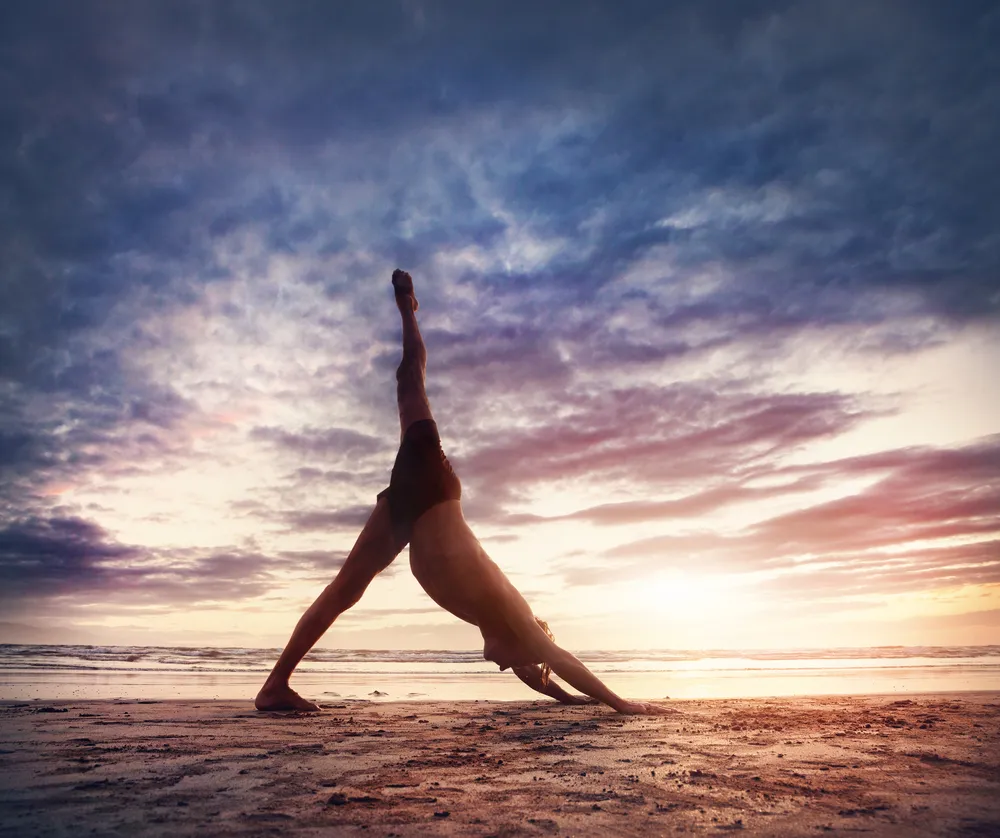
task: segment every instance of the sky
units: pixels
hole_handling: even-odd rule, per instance
[[[397,266],[414,275],[428,355],[428,392],[448,456],[462,480],[464,513],[485,547],[568,649],[712,649],[1000,643],[1000,167],[1000,10],[991,2],[779,2],[206,2],[33,2],[2,3],[0,20],[0,642],[281,646],[306,606],[338,571],[389,475],[398,441],[394,378],[401,330],[388,279]],[[321,641],[326,647],[472,649],[482,642],[476,629],[437,609],[412,578],[404,551]]]

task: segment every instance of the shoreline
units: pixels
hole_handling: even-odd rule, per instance
[[[662,673],[598,672],[599,676],[618,694],[645,700],[696,700],[845,695],[910,695],[949,692],[1000,692],[1000,666],[990,666],[978,671],[948,672],[920,668],[852,671],[803,671],[792,673]],[[0,700],[110,700],[135,698],[197,700],[206,698],[236,700],[255,695],[269,671],[220,673],[216,672],[54,672],[0,669]],[[494,700],[531,701],[538,695],[509,673],[490,671],[472,673],[328,672],[297,671],[292,684],[300,693],[318,702],[365,698],[377,691],[391,701],[414,699],[448,701]]]
[[[920,692],[894,691],[859,693],[855,694],[834,692],[797,695],[778,694],[770,695],[742,695],[715,697],[628,696],[633,700],[652,702],[668,706],[686,704],[724,704],[738,702],[775,702],[861,700],[945,700],[951,698],[965,698],[989,704],[995,702],[1000,708],[1000,689],[948,689]],[[390,694],[376,690],[368,695],[307,696],[320,705],[322,710],[333,710],[344,704],[370,704],[385,708],[396,706],[452,705],[461,710],[467,705],[490,705],[561,706],[540,696],[532,690],[526,691],[536,699],[509,698],[442,699],[433,697],[396,697]],[[243,697],[220,697],[204,695],[192,697],[124,696],[92,698],[72,696],[44,697],[25,699],[0,698],[0,712],[6,708],[25,708],[38,704],[67,705],[71,708],[78,705],[173,704],[181,706],[202,703],[233,705],[248,703],[252,706],[255,693]],[[297,711],[258,711],[256,715],[298,715]],[[618,715],[604,705],[594,705],[602,707],[614,715]],[[260,684],[254,681],[249,683],[256,687]]]
[[[931,693],[668,701],[676,713],[662,717],[626,717],[600,706],[564,707],[548,701],[324,701],[321,713],[257,713],[249,700],[169,699],[0,701],[0,834],[131,833],[174,835],[320,834],[415,835],[628,835],[741,832],[768,835],[870,830],[880,835],[1000,834],[1000,692],[937,692]]]

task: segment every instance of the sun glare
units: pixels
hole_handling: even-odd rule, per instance
[[[714,622],[725,621],[739,609],[739,600],[731,583],[724,578],[677,570],[658,574],[632,583],[633,590],[631,596],[636,610],[654,616],[668,617],[690,621],[710,620]]]

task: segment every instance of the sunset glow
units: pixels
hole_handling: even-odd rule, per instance
[[[447,454],[462,480],[464,513],[485,547],[568,649],[722,649],[1000,643],[1000,213],[995,162],[1000,126],[983,33],[998,20],[956,7],[874,3],[858,18],[821,3],[738,12],[735,5],[648,4],[632,18],[601,4],[543,21],[483,5],[316,6],[300,15],[296,5],[184,5],[167,27],[150,6],[71,5],[58,33],[26,9],[0,35],[18,84],[5,88],[6,123],[17,127],[0,152],[11,199],[2,202],[5,265],[0,300],[0,642],[277,646],[341,565],[389,475],[398,442],[394,371],[401,351],[389,276],[397,266],[413,273],[429,355],[428,390]],[[410,576],[405,551],[322,640],[324,647],[466,649],[482,643],[477,631],[438,609]]]

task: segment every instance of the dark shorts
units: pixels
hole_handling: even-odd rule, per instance
[[[393,533],[399,550],[410,541],[413,525],[428,510],[441,502],[461,499],[461,484],[443,451],[436,423],[432,420],[420,420],[410,425],[406,430],[393,467],[389,487],[379,493],[378,497],[387,496]]]

